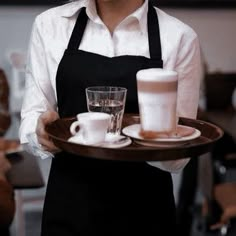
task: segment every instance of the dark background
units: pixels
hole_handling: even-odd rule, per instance
[[[168,7],[183,8],[187,7],[190,8],[235,8],[236,6],[236,0],[150,0],[155,4],[153,5],[160,6]],[[69,1],[65,0],[0,0],[0,5],[19,5],[17,6],[24,5],[60,5]]]

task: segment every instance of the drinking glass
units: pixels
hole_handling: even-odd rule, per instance
[[[177,105],[177,96],[178,80],[178,76],[177,72],[169,70],[154,68],[140,70],[137,74],[137,79],[138,99],[140,116],[141,124],[141,128],[140,135],[146,138],[155,138],[167,135],[171,135],[176,132],[177,121],[178,121],[176,109]]]
[[[89,112],[102,112],[107,113],[111,115],[111,121],[109,125],[108,132],[108,134],[116,135],[120,135],[122,124],[123,116],[125,108],[127,89],[122,87],[100,86],[93,86],[95,87],[90,87],[86,88],[86,92],[87,106]]]

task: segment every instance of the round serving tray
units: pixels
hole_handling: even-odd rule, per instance
[[[161,161],[181,159],[181,158],[196,157],[208,152],[212,149],[214,143],[222,137],[223,131],[218,127],[210,123],[200,120],[185,118],[179,118],[179,124],[193,127],[201,131],[201,136],[188,142],[187,144],[178,146],[162,147],[153,147],[143,146],[133,142],[128,146],[121,148],[114,148],[116,149],[101,147],[89,146],[72,143],[67,141],[71,136],[69,129],[71,123],[75,121],[76,118],[67,118],[63,119],[59,119],[51,123],[46,126],[46,131],[56,146],[62,150],[70,153],[85,157],[110,160],[131,161]],[[124,114],[123,127],[140,122],[139,116],[131,114]]]

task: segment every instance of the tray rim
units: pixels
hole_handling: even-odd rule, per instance
[[[202,136],[202,131],[200,137],[189,141],[190,145],[184,145],[165,147],[154,147],[142,146],[137,152],[137,146],[134,142],[132,138],[132,142],[129,146],[118,148],[112,148],[93,146],[82,145],[82,144],[71,143],[64,139],[51,134],[49,130],[51,125],[59,120],[68,121],[72,121],[76,119],[75,117],[70,117],[66,118],[62,118],[48,124],[45,128],[46,131],[56,146],[60,145],[59,148],[62,148],[63,144],[69,145],[73,148],[80,148],[82,152],[75,152],[72,150],[63,150],[75,155],[80,155],[85,156],[91,158],[109,160],[144,161],[157,161],[172,160],[186,158],[192,156],[191,153],[196,152],[193,156],[197,156],[205,153],[209,151],[214,143],[218,141],[223,135],[223,130],[219,127],[209,122],[201,120],[182,117],[179,118],[180,122],[189,121],[199,123],[199,125],[206,125],[218,131],[218,137],[213,140],[211,140],[205,136]],[[192,143],[192,141],[195,141],[200,138],[203,138],[207,140],[203,143]],[[125,117],[129,116],[135,118],[139,118],[138,114],[129,114],[125,114]],[[148,152],[148,157],[142,157],[142,155],[147,154]],[[139,152],[137,157],[135,157],[135,153]],[[86,156],[84,153],[86,148]],[[175,154],[177,156],[171,156]],[[124,157],[121,156],[124,155]]]

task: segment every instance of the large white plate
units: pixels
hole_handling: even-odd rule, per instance
[[[201,134],[202,133],[198,130],[192,127],[180,125],[177,126],[177,131],[176,136],[169,137],[163,138],[148,139],[144,139],[139,133],[141,128],[140,124],[134,124],[123,128],[122,133],[127,136],[133,138],[135,142],[146,146],[157,146],[157,147],[182,145],[187,143],[191,140],[198,138]]]

